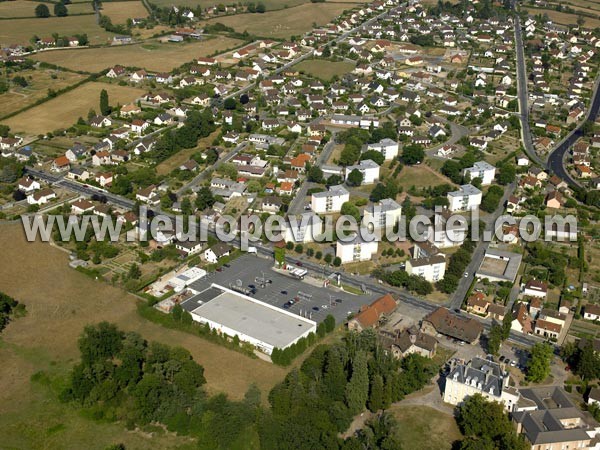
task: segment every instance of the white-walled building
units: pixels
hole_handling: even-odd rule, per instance
[[[353,170],[357,170],[363,175],[363,179],[362,184],[373,184],[379,179],[380,167],[377,163],[369,159],[359,161],[359,164],[346,167],[346,181]]]
[[[480,161],[475,163],[472,167],[466,168],[463,171],[463,176],[469,176],[469,180],[473,180],[476,178],[480,178],[482,181],[481,185],[489,185],[493,183],[495,175],[496,168],[490,164],[484,161]]]
[[[322,221],[319,216],[313,213],[305,213],[298,216],[289,216],[284,224],[283,237],[286,242],[303,243],[314,242],[314,236],[320,234],[322,231]]]
[[[482,197],[482,192],[471,184],[468,184],[460,186],[459,190],[447,193],[447,197],[449,204],[449,210],[453,212],[458,211],[463,211],[477,209],[481,203]]]
[[[367,227],[371,224],[373,224],[374,229],[393,228],[398,221],[400,220],[402,208],[397,202],[392,199],[383,199],[377,203],[369,205],[364,211],[363,220],[363,225]]]
[[[445,210],[440,213],[436,213],[434,217],[434,222],[432,226],[430,226],[428,240],[430,242],[439,248],[447,248],[462,245],[468,234],[468,224],[465,220],[461,220],[459,216],[451,220],[452,215],[449,210]]]
[[[444,277],[446,266],[445,258],[443,254],[438,254],[433,256],[409,259],[406,263],[406,272],[410,275],[420,276],[430,282],[436,282],[440,280]]]
[[[347,241],[345,242],[338,240],[336,246],[336,256],[340,258],[343,264],[354,262],[364,261],[372,259],[373,255],[377,253],[378,249],[378,241],[365,242],[358,233],[351,241]]]
[[[547,294],[547,284],[541,281],[533,279],[529,281],[524,285],[523,292],[523,296],[529,296],[533,297],[546,298]]]
[[[367,144],[365,151],[374,150],[379,152],[383,154],[385,160],[391,160],[398,156],[399,148],[398,142],[388,138],[385,138],[380,141],[376,143]]]
[[[480,394],[487,399],[501,403],[508,412],[514,411],[520,396],[516,388],[509,386],[509,376],[498,363],[480,358],[476,357],[466,364],[458,364],[447,376],[445,381],[444,396],[444,402],[454,405],[460,405],[468,398],[475,394]]]
[[[311,199],[311,208],[313,212],[318,214],[323,213],[331,213],[340,212],[342,204],[349,201],[349,192],[341,185],[329,187],[328,191],[321,192],[312,194]]]

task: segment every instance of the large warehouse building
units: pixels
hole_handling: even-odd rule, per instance
[[[241,341],[250,343],[266,354],[270,355],[275,347],[282,349],[291,345],[312,332],[316,333],[316,322],[310,320],[242,294],[213,283],[210,288],[189,299],[181,305],[191,313],[193,320],[203,324],[207,323],[211,328],[229,336],[238,336]]]

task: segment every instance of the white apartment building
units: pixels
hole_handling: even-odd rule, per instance
[[[432,255],[434,256],[409,259],[406,263],[406,272],[410,275],[420,276],[430,282],[436,282],[440,280],[444,277],[446,265],[445,258],[443,254]]]
[[[393,228],[398,221],[400,220],[402,208],[397,202],[392,199],[383,199],[377,203],[369,205],[364,211],[363,220],[363,226],[369,227],[371,223],[374,229]]]
[[[379,179],[380,167],[377,163],[369,159],[359,161],[359,164],[346,167],[346,180],[348,180],[349,175],[353,170],[357,170],[362,173],[363,177],[362,184],[373,184]]]
[[[283,234],[285,242],[304,243],[314,242],[314,236],[315,236],[321,233],[323,229],[322,221],[320,217],[313,213],[304,213],[297,216],[289,216],[286,221],[284,227]]]
[[[330,186],[328,191],[321,192],[312,194],[311,199],[311,208],[313,212],[318,214],[323,213],[331,213],[340,212],[342,204],[349,201],[349,192],[341,184],[336,186]]]
[[[480,161],[475,163],[472,167],[463,169],[463,176],[469,176],[469,180],[472,180],[479,177],[482,181],[481,185],[489,185],[493,183],[495,175],[496,168],[490,164],[484,161]]]
[[[336,246],[336,257],[340,257],[342,264],[354,262],[365,261],[369,260],[378,252],[378,241],[366,242],[357,233],[352,241],[345,241],[345,242],[338,240]]]
[[[501,403],[507,411],[511,412],[515,410],[520,395],[517,389],[509,386],[509,376],[498,363],[480,358],[476,357],[466,364],[459,364],[450,372],[446,378],[444,393],[444,402],[454,405],[459,405],[471,396],[478,393],[487,399]]]
[[[451,212],[477,209],[481,203],[482,197],[482,192],[471,184],[461,185],[458,191],[448,192],[447,197],[449,204],[449,209]]]
[[[398,142],[388,138],[385,138],[377,143],[367,144],[365,151],[374,150],[379,152],[384,155],[385,160],[391,160],[397,157],[399,152],[399,147]]]
[[[433,225],[429,227],[428,241],[437,247],[443,249],[462,245],[467,236],[468,230],[468,225],[466,221],[450,220],[452,215],[449,210],[445,210],[440,213],[436,213],[434,217]]]

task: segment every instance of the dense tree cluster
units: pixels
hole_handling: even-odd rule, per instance
[[[461,450],[525,450],[529,448],[522,435],[517,434],[508,416],[505,412],[501,403],[486,400],[481,394],[475,394],[467,399],[459,408],[457,422],[461,431],[465,437],[459,444],[457,448]]]
[[[475,247],[475,243],[467,238],[459,248],[459,250],[451,256],[443,279],[437,282],[436,287],[443,292],[449,294],[454,292],[458,286],[459,281],[463,275],[464,272],[471,260],[471,256]]]
[[[382,269],[377,269],[373,272],[373,276],[395,287],[402,287],[412,292],[414,292],[420,295],[427,295],[434,291],[430,282],[419,276],[415,275],[410,275],[404,270],[387,271]]]
[[[574,373],[578,375],[584,380],[588,381],[600,378],[600,357],[594,349],[592,342],[588,340],[583,340],[580,345],[573,342],[569,342],[564,345],[561,350],[561,356],[564,361],[568,363]]]
[[[494,212],[499,205],[502,198],[504,194],[503,188],[497,185],[493,185],[489,187],[487,192],[483,195],[482,200],[480,207],[484,211],[490,213]]]
[[[289,373],[283,382],[274,387],[269,395],[270,408],[261,407],[261,392],[252,385],[242,401],[229,401],[224,394],[208,397],[203,388],[205,381],[203,368],[194,361],[186,350],[144,340],[136,333],[125,333],[113,325],[104,322],[85,329],[79,341],[81,360],[72,370],[67,388],[61,394],[62,400],[76,403],[87,409],[92,417],[101,420],[124,420],[131,427],[155,421],[166,425],[168,430],[195,438],[199,449],[248,449],[259,448],[267,450],[284,448],[305,449],[358,449],[365,448],[400,449],[398,435],[401,431],[392,417],[384,413],[371,420],[353,438],[341,439],[340,433],[346,431],[354,416],[368,409],[374,412],[383,410],[406,395],[424,387],[438,369],[431,361],[416,354],[398,360],[380,348],[374,330],[349,334],[339,343],[332,345],[319,345],[299,368]]]
[[[529,382],[543,382],[550,374],[550,365],[553,355],[553,347],[547,343],[536,343],[532,348],[530,357],[527,364],[527,373],[526,377]]]
[[[568,265],[568,258],[563,254],[552,250],[552,247],[543,244],[539,242],[533,242],[528,247],[528,255],[524,258],[526,263],[533,267],[541,266],[547,268],[547,278],[549,282],[555,285],[562,285],[566,277],[565,270]]]

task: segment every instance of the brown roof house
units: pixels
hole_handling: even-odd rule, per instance
[[[397,358],[401,358],[414,353],[418,354],[424,357],[431,358],[435,356],[438,342],[434,337],[422,332],[414,326],[402,331],[396,330],[393,332],[386,332],[382,331],[379,335],[383,345],[387,350],[391,351],[393,356]]]
[[[397,306],[395,299],[389,294],[387,294],[379,298],[369,305],[362,306],[360,312],[348,321],[348,330],[361,331],[365,329],[374,327],[378,325],[383,316],[389,314],[395,310]]]
[[[475,319],[467,318],[452,314],[447,308],[441,307],[427,315],[423,320],[421,326],[421,331],[432,335],[440,333],[458,340],[472,344],[477,342],[483,330],[483,326]]]
[[[467,312],[471,312],[483,316],[487,316],[488,314],[489,303],[486,299],[486,295],[481,292],[475,292],[467,299],[466,306]]]

